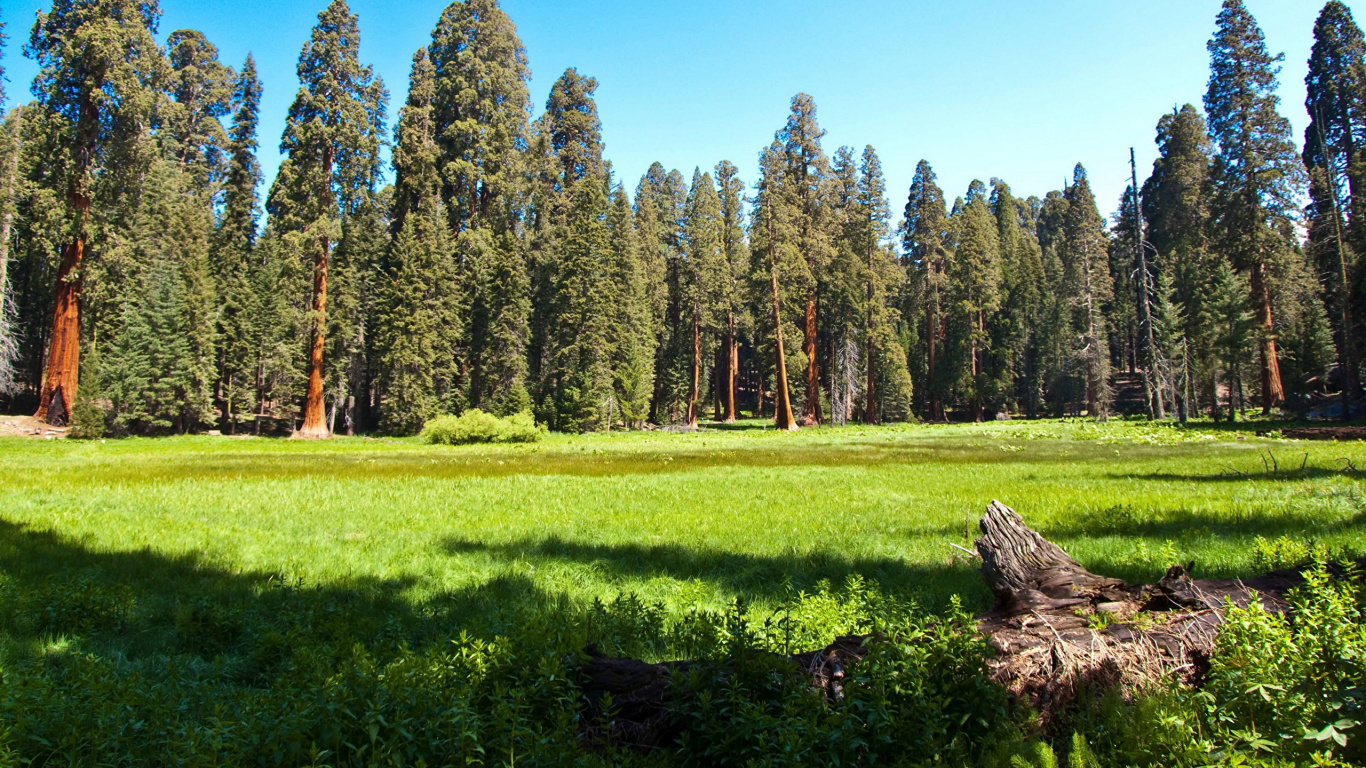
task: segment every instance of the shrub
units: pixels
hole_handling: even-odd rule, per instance
[[[498,417],[476,408],[465,411],[461,416],[445,415],[427,422],[420,435],[427,443],[453,445],[485,443],[531,443],[541,439],[544,430],[535,424],[530,412],[521,412],[505,418]]]
[[[104,437],[106,430],[106,412],[95,394],[86,394],[87,387],[81,390],[73,407],[70,420],[69,438],[95,440]]]

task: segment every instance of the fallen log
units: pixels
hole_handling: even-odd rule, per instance
[[[1062,549],[1028,527],[1018,513],[994,500],[979,524],[983,535],[975,541],[983,578],[996,596],[996,606],[978,617],[977,627],[994,653],[989,663],[994,680],[1037,712],[1043,726],[1085,692],[1137,691],[1171,677],[1197,685],[1205,674],[1228,601],[1245,608],[1255,599],[1270,611],[1287,611],[1287,593],[1304,582],[1297,570],[1276,571],[1254,579],[1194,580],[1194,563],[1173,566],[1157,584],[1137,586],[1089,572]],[[671,709],[670,676],[686,671],[698,662],[682,661],[652,664],[637,660],[606,658],[590,647],[580,680],[589,735],[597,738],[607,700],[611,702],[610,737],[615,743],[649,749],[675,743],[681,728]],[[826,648],[789,657],[793,672],[808,676],[812,687],[833,700],[841,695],[846,670],[863,659],[874,636],[841,637]]]

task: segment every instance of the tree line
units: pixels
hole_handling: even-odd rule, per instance
[[[1141,185],[1136,171],[1112,218],[1102,216],[1081,164],[1063,189],[1025,199],[999,179],[975,182],[950,205],[928,161],[919,163],[898,224],[874,148],[826,150],[814,100],[799,93],[748,184],[730,161],[684,174],[655,163],[630,190],[604,158],[594,79],[569,68],[557,79],[539,116],[530,104],[528,55],[497,0],[456,0],[439,16],[429,44],[414,54],[407,97],[390,134],[388,88],[359,57],[359,21],[343,0],[326,6],[298,60],[299,90],[288,112],[279,171],[262,199],[257,136],[262,85],[251,57],[234,69],[200,31],[177,30],[158,43],[159,5],[147,0],[57,0],[34,24],[23,52],[40,65],[29,102],[5,116],[0,142],[0,391],[52,424],[85,418],[122,435],[213,429],[319,436],[370,431],[412,435],[433,417],[477,407],[502,416],[529,411],[554,430],[579,431],[771,417],[780,428],[829,423],[1107,414],[1127,404],[1155,418],[1234,417],[1247,407],[1304,409],[1329,392],[1341,393],[1346,417],[1360,389],[1365,309],[1359,253],[1366,252],[1366,44],[1347,7],[1334,0],[1319,15],[1307,81],[1310,123],[1300,152],[1276,95],[1279,64],[1241,0],[1225,0],[1209,44],[1211,75],[1202,110],[1187,104],[1157,121],[1158,161]]]

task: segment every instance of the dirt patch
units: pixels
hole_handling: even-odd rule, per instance
[[[66,437],[69,429],[50,426],[31,416],[0,416],[0,437],[26,437],[40,439],[58,439]]]
[[[1321,427],[1295,428],[1282,430],[1282,436],[1291,439],[1352,441],[1357,440],[1366,440],[1366,426],[1342,426],[1338,427]]]

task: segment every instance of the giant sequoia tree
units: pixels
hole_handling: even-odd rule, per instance
[[[801,423],[808,426],[822,422],[818,341],[818,288],[833,256],[832,222],[830,218],[831,172],[828,160],[821,146],[824,130],[817,124],[815,102],[808,94],[799,94],[792,99],[788,122],[774,137],[782,152],[783,172],[776,190],[775,203],[789,210],[783,218],[790,218],[792,229],[792,244],[801,256],[804,269],[797,273],[804,294],[802,320],[803,349],[806,374]]]
[[[156,88],[167,75],[166,63],[153,37],[161,14],[156,0],[57,0],[50,11],[39,13],[25,51],[41,67],[32,90],[41,107],[51,114],[53,157],[64,187],[68,231],[61,251],[52,326],[37,418],[64,424],[77,395],[79,378],[82,292],[92,210],[100,201],[99,175],[124,158],[121,145],[138,139],[156,104]]]
[[[1277,64],[1284,58],[1268,53],[1261,29],[1240,0],[1225,0],[1217,21],[1217,30],[1208,45],[1211,56],[1211,77],[1204,101],[1211,135],[1219,148],[1215,161],[1214,221],[1220,248],[1249,279],[1251,305],[1259,330],[1258,339],[1262,406],[1266,414],[1286,399],[1277,350],[1272,273],[1278,261],[1287,258],[1286,221],[1293,211],[1303,172],[1291,135],[1289,121],[1278,113]]]
[[[393,147],[393,185],[381,173],[388,95],[358,54],[358,20],[341,0],[324,9],[298,64],[301,86],[288,115],[281,163],[258,237],[256,135],[262,88],[250,56],[237,75],[201,32],[178,29],[156,47],[156,2],[58,0],[36,23],[26,50],[38,61],[37,104],[11,112],[0,131],[0,286],[0,389],[40,401],[40,416],[65,421],[76,401],[119,433],[236,428],[252,410],[259,431],[292,424],[301,437],[370,429],[411,434],[433,415],[477,407],[503,415],[530,410],[553,429],[575,430],[699,423],[707,406],[724,422],[750,407],[786,428],[823,421],[982,418],[998,412],[1076,414],[1142,407],[1110,366],[1147,369],[1149,413],[1160,418],[1168,401],[1182,418],[1200,407],[1236,414],[1246,396],[1299,409],[1338,382],[1347,406],[1360,391],[1366,146],[1366,43],[1344,2],[1328,2],[1318,19],[1306,86],[1310,123],[1299,158],[1275,96],[1277,63],[1240,0],[1225,1],[1213,40],[1206,120],[1190,105],[1162,117],[1152,177],[1127,191],[1108,233],[1083,170],[1045,197],[1018,198],[1001,179],[975,183],[950,211],[927,161],[917,167],[894,250],[878,154],[844,147],[827,157],[813,99],[801,93],[759,161],[758,187],[749,201],[735,164],[700,165],[691,181],[655,162],[629,195],[605,159],[593,80],[570,68],[554,84],[543,115],[532,123],[526,50],[497,0],[456,0],[444,9],[414,64]],[[1297,228],[1304,165],[1308,167],[1307,243]]]
[[[272,193],[269,208],[289,238],[289,246],[313,264],[307,360],[307,383],[302,424],[296,436],[307,438],[329,437],[331,433],[324,402],[324,355],[328,305],[328,277],[334,246],[343,235],[343,219],[355,210],[363,192],[373,184],[381,136],[376,129],[376,113],[382,110],[383,86],[359,60],[359,22],[343,0],[334,0],[319,16],[319,20],[301,54],[297,72],[302,85],[289,111],[280,150],[287,155]]]

